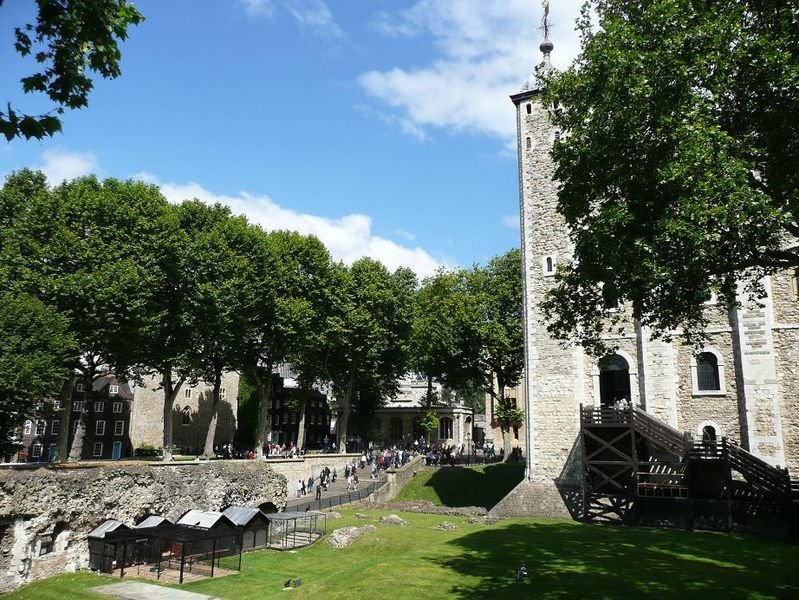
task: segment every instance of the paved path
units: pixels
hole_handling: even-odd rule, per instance
[[[139,582],[124,582],[120,583],[112,584],[92,588],[94,592],[128,600],[219,600],[221,599],[203,594],[179,590],[175,588],[161,586]]]
[[[321,491],[321,501],[316,501],[316,486],[311,493],[300,498],[296,498],[296,481],[288,482],[289,492],[289,498],[285,511],[303,511],[307,508],[313,510],[330,508],[340,505],[354,502],[367,497],[371,493],[370,484],[382,485],[386,479],[385,473],[379,470],[379,480],[371,480],[369,476],[370,472],[369,465],[364,469],[357,469],[359,480],[358,491],[348,491],[346,480],[343,475],[344,470],[342,464],[342,468],[337,467],[337,478],[335,482],[331,482],[328,491]]]

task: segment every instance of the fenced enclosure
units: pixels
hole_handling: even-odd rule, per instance
[[[269,522],[267,541],[267,548],[281,550],[288,550],[309,545],[326,534],[326,517],[324,513],[310,510],[302,512],[289,512],[275,513],[267,515]]]

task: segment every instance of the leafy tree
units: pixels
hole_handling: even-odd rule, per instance
[[[338,401],[338,443],[341,451],[345,452],[348,435],[348,423],[353,407],[358,406],[360,413],[367,412],[370,408],[364,403],[358,405],[359,400],[373,399],[373,403],[396,394],[397,379],[407,370],[407,349],[411,326],[411,298],[416,285],[415,275],[407,269],[399,269],[392,274],[380,263],[369,258],[362,258],[348,268],[340,264],[334,271],[337,306],[327,320],[324,343],[328,358],[326,370],[334,384]],[[362,399],[358,397],[361,388],[365,392]]]
[[[430,442],[430,433],[438,428],[439,422],[439,418],[437,414],[434,410],[428,409],[420,418],[418,422],[420,428],[425,432],[425,436],[428,443]]]
[[[799,245],[791,242],[799,236],[799,65],[799,18],[795,3],[770,0],[725,0],[713,3],[684,0],[592,0],[595,28],[587,6],[579,23],[583,47],[573,66],[562,73],[546,73],[545,102],[561,135],[554,147],[555,177],[560,183],[557,208],[566,220],[574,245],[574,260],[559,270],[557,284],[543,305],[553,334],[582,344],[598,354],[608,351],[602,337],[636,320],[660,337],[681,326],[691,343],[699,340],[709,317],[703,303],[713,291],[727,308],[735,305],[738,283],[743,281],[751,299],[765,296],[762,277],[780,269],[799,267]],[[625,311],[615,311],[618,301],[624,301]]]
[[[88,105],[88,97],[93,85],[90,75],[94,73],[111,80],[121,74],[119,42],[125,39],[130,26],[139,24],[144,18],[133,5],[125,0],[37,0],[38,13],[36,22],[15,28],[15,49],[23,57],[31,55],[42,69],[20,79],[24,93],[44,93],[54,105],[53,109],[43,114],[34,115],[17,112],[9,102],[4,110],[0,110],[0,132],[10,141],[16,137],[41,139],[62,130],[60,117],[66,109],[82,108]]]
[[[93,381],[110,371],[124,374],[132,363],[139,331],[149,323],[148,298],[159,277],[150,249],[162,233],[160,216],[166,208],[166,202],[154,186],[108,179],[102,182],[93,177],[77,179],[48,190],[43,175],[22,171],[9,177],[3,189],[5,234],[2,269],[16,289],[29,293],[66,318],[78,351],[68,365],[68,374],[78,373],[86,382],[84,405],[69,455],[70,460],[80,460],[85,429],[87,406],[91,398]],[[69,402],[63,402],[58,460],[66,459],[70,411]],[[66,382],[63,397],[67,397]]]
[[[228,208],[219,204],[208,206],[197,200],[183,202],[179,208],[179,220],[189,239],[188,245],[191,293],[187,301],[187,316],[189,328],[193,332],[190,362],[193,366],[192,377],[212,383],[211,416],[205,440],[204,455],[213,455],[223,372],[240,369],[246,334],[246,320],[242,317],[250,312],[256,298],[247,282],[252,280],[253,266],[261,230],[250,226],[244,217],[232,217]]]
[[[314,236],[303,236],[295,232],[279,231],[266,234],[259,230],[255,254],[252,262],[253,276],[246,284],[256,301],[251,303],[247,317],[243,363],[254,382],[259,409],[255,435],[256,452],[260,458],[267,436],[268,414],[273,389],[272,374],[277,366],[289,360],[298,376],[302,389],[300,393],[291,396],[296,401],[291,409],[300,412],[300,437],[303,433],[305,400],[312,385],[320,378],[323,370],[319,364],[318,348],[327,303],[330,257],[324,245]],[[302,446],[301,436],[297,441]]]
[[[65,379],[69,379],[66,364],[75,351],[73,338],[69,332],[66,318],[34,297],[25,293],[7,292],[0,295],[0,457],[15,450],[15,442],[10,436],[26,417],[32,417],[36,403],[46,396],[56,394]]]
[[[502,432],[505,460],[510,456],[510,428],[524,420],[524,413],[511,404],[505,393],[506,388],[515,386],[521,378],[524,367],[524,347],[521,254],[517,248],[494,258],[485,267],[475,267],[463,275],[467,293],[463,298],[467,305],[464,311],[466,320],[461,327],[467,332],[461,338],[466,345],[464,353],[467,358],[461,368],[450,376],[448,383],[456,389],[471,390],[480,389],[489,395],[493,415]]]
[[[463,311],[467,305],[463,297],[464,288],[460,285],[461,273],[440,271],[432,277],[426,279],[415,295],[413,306],[413,321],[410,345],[410,365],[412,370],[422,374],[427,378],[427,391],[425,397],[425,406],[429,410],[434,402],[433,381],[445,382],[448,376],[463,366],[465,345],[462,338],[463,328],[459,326],[464,320]]]

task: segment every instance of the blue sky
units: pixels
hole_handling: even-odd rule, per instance
[[[438,266],[471,265],[518,246],[518,187],[513,106],[507,96],[517,91],[539,58],[541,2],[526,0],[139,0],[135,3],[147,19],[123,45],[122,77],[111,81],[96,80],[88,109],[65,114],[63,133],[45,141],[15,141],[0,147],[0,175],[27,166],[43,169],[53,183],[88,173],[121,178],[134,177],[157,183],[171,202],[194,196],[208,202],[219,200],[268,229],[289,228],[320,236],[335,258],[349,262],[365,254],[379,259],[392,269],[405,264],[424,277]],[[19,77],[35,69],[13,52],[13,28],[35,17],[34,0],[9,0],[0,9],[0,65],[6,97],[21,110],[33,113],[43,105],[35,98],[17,93]],[[573,31],[579,0],[552,0],[554,65],[563,67],[574,57],[578,41]]]

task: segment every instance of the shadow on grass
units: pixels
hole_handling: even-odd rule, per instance
[[[452,507],[465,506],[480,506],[489,510],[503,498],[522,480],[524,473],[524,463],[501,463],[486,466],[482,469],[463,467],[442,467],[436,470],[431,476],[425,487],[432,487],[443,505]]]
[[[553,522],[549,523],[514,524],[486,529],[449,542],[462,550],[460,556],[428,559],[467,577],[463,586],[453,586],[448,596],[465,599],[508,598],[627,598],[646,597],[669,598],[751,598],[774,597],[778,586],[785,586],[784,598],[799,598],[799,546],[733,535],[652,529],[639,529]],[[516,570],[522,562],[526,563],[529,577],[521,582],[515,581]]]

